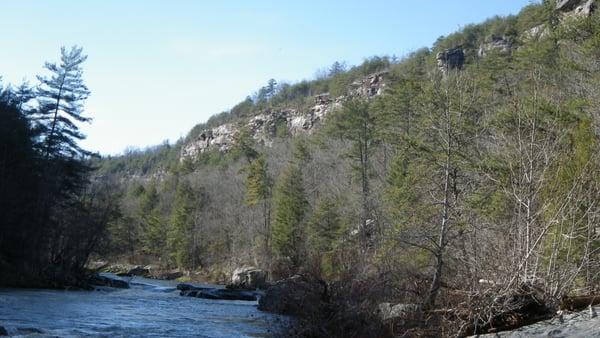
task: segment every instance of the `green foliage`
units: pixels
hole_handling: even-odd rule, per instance
[[[74,47],[69,50],[61,48],[61,63],[45,63],[49,75],[37,77],[40,83],[35,90],[26,83],[15,89],[0,87],[0,225],[0,266],[4,272],[0,276],[0,285],[39,287],[84,286],[84,267],[91,253],[100,249],[105,238],[107,225],[118,214],[115,198],[115,186],[110,181],[103,185],[90,184],[90,163],[87,159],[92,154],[77,143],[85,137],[79,130],[79,124],[91,120],[84,115],[83,104],[89,93],[83,81],[81,64],[86,60],[81,48]]]
[[[194,236],[193,232],[194,228],[194,215],[197,203],[194,193],[190,186],[185,183],[181,183],[177,189],[175,201],[172,208],[170,226],[166,235],[166,244],[171,258],[179,268],[194,268],[196,261],[194,244],[193,240]]]
[[[273,203],[274,203],[272,230],[272,247],[273,251],[278,257],[290,259],[293,266],[296,267],[300,266],[303,255],[302,240],[304,233],[303,227],[308,205],[303,185],[303,180],[302,173],[296,165],[291,164],[286,169],[279,177],[275,186]]]
[[[337,269],[335,262],[335,250],[340,244],[344,228],[338,209],[336,202],[329,198],[323,198],[318,203],[314,212],[307,222],[306,228],[307,230],[307,253],[311,260],[317,264],[322,276],[328,279],[332,279],[337,273]]]
[[[236,159],[242,157],[246,159],[249,163],[253,160],[258,156],[258,152],[254,148],[255,142],[250,132],[247,127],[242,127],[235,136],[234,139],[233,146],[231,150],[231,156]]]
[[[245,169],[247,174],[245,182],[246,191],[245,204],[252,206],[258,204],[270,198],[271,182],[268,172],[267,162],[264,156],[260,156],[249,164]]]

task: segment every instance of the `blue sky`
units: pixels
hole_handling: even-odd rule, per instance
[[[470,23],[476,23],[495,15],[515,14],[531,0],[451,0],[389,1],[377,0],[265,1],[119,0],[85,1],[2,0],[0,10],[0,74],[6,82],[19,83],[23,79],[34,80],[36,74],[41,74],[44,61],[57,61],[60,46],[81,45],[89,56],[84,66],[84,80],[93,93],[86,105],[87,114],[94,119],[93,124],[81,127],[88,137],[83,143],[88,149],[107,154],[119,153],[129,146],[143,147],[160,143],[167,139],[174,141],[183,136],[196,124],[204,121],[211,115],[228,109],[265,84],[271,78],[291,82],[312,78],[317,70],[339,60],[351,65],[360,63],[365,57],[376,55],[403,55],[421,47],[430,46],[439,36],[451,33]]]

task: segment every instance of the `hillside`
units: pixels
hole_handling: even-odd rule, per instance
[[[594,295],[600,284],[600,196],[599,117],[600,99],[600,15],[594,0],[561,0],[530,4],[515,16],[491,18],[482,23],[470,25],[400,59],[382,56],[366,59],[363,64],[349,68],[338,62],[316,79],[293,84],[278,84],[273,80],[230,110],[192,128],[186,139],[96,161],[95,185],[109,185],[119,206],[118,216],[111,222],[98,258],[134,264],[150,264],[183,271],[188,278],[224,283],[235,268],[252,265],[267,271],[272,281],[302,273],[327,282],[326,297],[304,314],[305,326],[300,336],[385,336],[398,331],[408,336],[461,336],[509,328],[551,316],[571,295]]]

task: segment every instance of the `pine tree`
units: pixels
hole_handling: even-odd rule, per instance
[[[271,206],[272,184],[272,180],[269,175],[267,162],[264,156],[260,156],[244,168],[247,175],[245,181],[246,192],[244,201],[247,206],[260,206],[262,210],[263,221],[262,228],[258,233],[257,244],[262,250],[261,254],[265,256],[267,266],[271,259]]]
[[[61,47],[61,63],[46,63],[45,68],[52,73],[50,77],[38,76],[40,83],[37,92],[39,106],[35,114],[35,118],[43,132],[41,143],[44,148],[43,152],[44,158],[82,158],[91,154],[76,143],[86,137],[78,130],[77,123],[88,122],[92,119],[83,115],[84,102],[91,93],[83,82],[81,65],[88,57],[82,54],[82,48],[74,46],[69,50]]]
[[[194,193],[188,184],[181,183],[178,188],[176,193],[176,197],[171,215],[171,223],[167,234],[167,238],[166,242],[169,253],[173,261],[181,268],[194,268],[197,260],[194,256],[194,244],[193,239],[195,203]]]
[[[281,258],[289,258],[294,268],[299,266],[303,255],[302,251],[303,225],[308,206],[303,185],[303,180],[302,173],[296,165],[290,164],[279,177],[275,186],[274,195],[274,205],[272,231],[272,248],[274,253]]]
[[[307,252],[309,256],[323,275],[328,276],[333,275],[335,268],[333,262],[333,253],[341,237],[343,227],[341,218],[338,212],[338,207],[334,201],[330,198],[323,198],[318,203],[315,211],[307,222]]]
[[[367,101],[355,99],[345,103],[342,109],[334,114],[332,118],[332,123],[328,124],[329,133],[344,140],[349,141],[351,145],[350,149],[346,155],[350,160],[354,171],[358,174],[361,187],[361,223],[363,227],[362,235],[368,240],[373,231],[369,221],[372,217],[371,193],[370,184],[370,174],[372,163],[371,156],[380,141],[380,137],[375,114]]]

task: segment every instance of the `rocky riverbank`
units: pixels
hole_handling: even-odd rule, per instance
[[[519,328],[511,331],[507,331],[476,336],[472,337],[491,338],[499,337],[506,338],[540,338],[544,337],[565,338],[589,338],[600,337],[600,318],[598,315],[600,312],[600,306],[595,306],[579,312],[558,314],[555,318]]]

